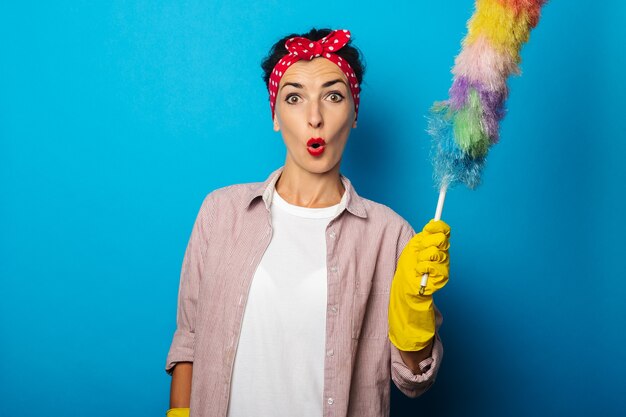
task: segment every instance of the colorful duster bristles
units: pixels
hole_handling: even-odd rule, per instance
[[[508,96],[507,78],[512,74],[519,74],[520,52],[522,44],[528,41],[530,32],[538,23],[541,8],[548,0],[477,0],[474,13],[467,25],[468,33],[462,42],[462,50],[456,58],[452,72],[454,76],[448,100],[434,103],[429,115],[428,131],[433,139],[433,163],[435,184],[440,191],[434,220],[440,220],[447,189],[459,183],[465,183],[471,190],[479,185],[489,148],[499,140],[499,123],[505,115],[505,102]],[[423,296],[427,284],[428,274],[423,274],[419,292]]]
[[[499,123],[505,115],[505,102],[508,96],[507,78],[511,75],[519,75],[521,45],[528,41],[531,29],[537,25],[541,8],[548,0],[477,0],[474,13],[467,25],[468,32],[462,43],[462,50],[456,58],[452,72],[454,76],[448,100],[434,103],[429,115],[428,131],[433,139],[433,151],[434,179],[438,189],[443,190],[462,182],[472,189],[479,185],[487,154],[491,146],[499,141]]]

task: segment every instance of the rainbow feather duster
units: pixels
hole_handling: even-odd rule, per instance
[[[468,33],[462,42],[462,50],[456,58],[452,72],[454,76],[448,100],[434,103],[428,117],[428,131],[433,140],[433,163],[435,184],[440,191],[434,220],[440,220],[447,189],[461,182],[472,189],[479,186],[489,148],[499,141],[499,123],[505,115],[505,102],[509,93],[506,81],[510,75],[519,75],[520,51],[523,44],[528,41],[531,30],[538,24],[541,8],[548,0],[476,0],[475,12],[468,22]],[[423,274],[419,294],[424,293],[429,274]]]
[[[530,31],[538,24],[541,8],[548,0],[477,0],[474,13],[467,25],[468,32],[462,43],[462,50],[456,58],[452,72],[454,76],[447,101],[435,102],[428,117],[428,131],[433,139],[433,155],[434,177],[437,188],[444,191],[458,183],[463,183],[472,189],[479,185],[487,154],[491,146],[499,141],[499,123],[505,115],[505,102],[508,96],[507,78],[512,75],[519,75],[520,51],[523,44],[529,40]]]

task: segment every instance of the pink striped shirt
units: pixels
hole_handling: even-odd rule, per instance
[[[388,416],[390,395],[389,378],[409,397],[416,397],[428,389],[434,382],[443,352],[441,341],[437,333],[431,357],[419,363],[422,373],[416,375],[404,364],[397,349],[388,340],[387,312],[390,286],[401,251],[415,233],[410,224],[388,207],[358,196],[348,179],[342,175],[341,179],[347,194],[346,208],[326,227],[327,263],[326,354],[324,368],[324,417],[349,417]],[[283,170],[281,166],[265,182],[233,185],[216,190],[207,195],[197,216],[183,260],[178,297],[177,325],[167,357],[165,370],[170,374],[176,362],[193,362],[193,370],[190,413],[191,417],[224,417],[227,413],[232,372],[246,301],[252,278],[272,235],[270,203],[274,185]],[[437,329],[443,319],[436,309]]]

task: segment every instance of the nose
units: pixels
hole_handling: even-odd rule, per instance
[[[316,101],[312,101],[309,109],[308,116],[308,123],[313,129],[317,129],[323,126],[323,118],[321,112],[320,104]]]

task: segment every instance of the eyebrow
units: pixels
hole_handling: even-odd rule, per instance
[[[322,83],[322,88],[325,88],[331,86],[336,83],[343,83],[346,87],[347,89],[347,84],[341,79],[336,79],[324,83],[323,85]],[[292,86],[296,88],[302,89],[303,85],[299,83],[291,82],[286,82],[281,88],[281,89],[287,86]]]

